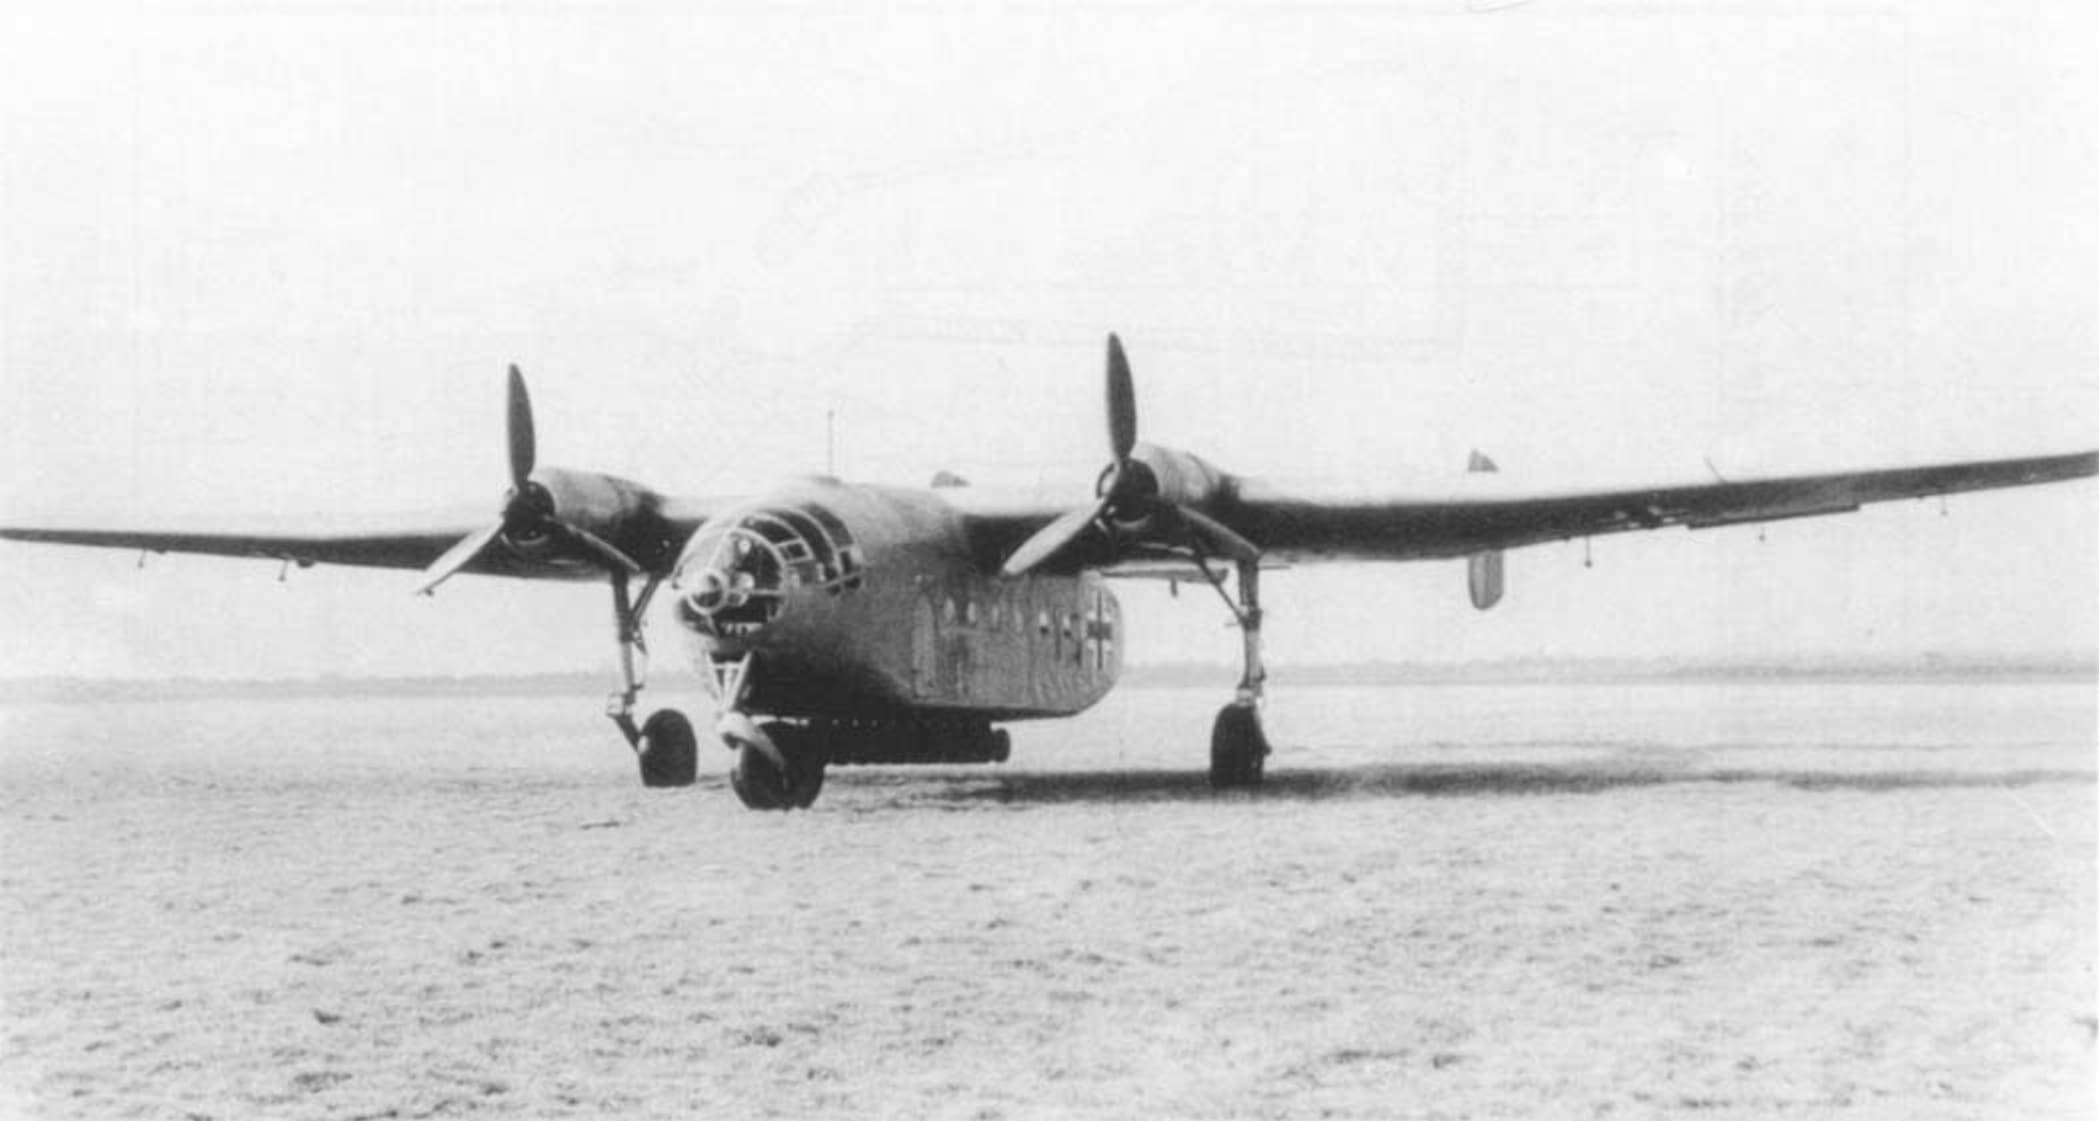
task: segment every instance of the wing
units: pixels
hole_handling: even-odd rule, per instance
[[[1867,503],[2060,481],[2099,474],[2099,451],[1874,470],[1666,484],[1555,488],[1525,487],[1508,475],[1485,473],[1455,474],[1435,487],[1377,489],[1315,484],[1292,485],[1229,475],[1200,508],[1262,549],[1263,568],[1323,561],[1414,560],[1449,558],[1579,537],[1679,526],[1693,529],[1850,512]],[[979,564],[993,570],[1035,533],[1073,509],[1072,502],[1035,494],[958,488],[941,492],[962,516],[971,550]],[[1202,575],[1189,548],[1174,540],[1093,540],[1048,566],[1061,571],[1092,569],[1113,576],[1189,579]]]
[[[114,528],[91,526],[0,526],[0,538],[55,544],[276,559],[308,566],[319,563],[423,570],[425,594],[453,575],[464,572],[539,579],[586,579],[608,572],[668,575],[685,541],[725,500],[670,499],[639,483],[603,473],[538,466],[534,415],[523,375],[513,363],[506,382],[505,447],[511,481],[500,511],[443,513],[386,518],[273,521],[245,525],[175,525]]]
[[[326,525],[286,519],[206,526],[177,523],[135,528],[75,526],[0,526],[0,538],[32,542],[126,549],[160,553],[175,552],[288,560],[305,565],[324,563],[374,567],[425,568],[460,538],[481,528],[488,516],[467,514],[381,519]]]
[[[102,526],[0,525],[0,539],[164,553],[172,552],[281,560],[307,566],[318,564],[424,570],[464,539],[486,530],[491,516],[484,510],[457,510],[398,516],[228,521],[211,524],[171,523],[120,528]],[[607,528],[613,540],[651,572],[667,574],[685,540],[724,500],[661,500]],[[576,553],[498,545],[483,551],[460,571],[529,579],[602,579],[605,568]]]
[[[1444,558],[1585,536],[1682,526],[1694,529],[1851,512],[1867,503],[2061,481],[2099,474],[2099,451],[1901,468],[1664,485],[1573,489],[1525,489],[1505,475],[1475,474],[1460,477],[1443,493],[1373,494],[1279,486],[1241,478],[1213,512],[1272,556],[1286,561]]]

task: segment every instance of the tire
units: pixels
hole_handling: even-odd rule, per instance
[[[1256,709],[1249,705],[1233,704],[1221,709],[1213,726],[1210,775],[1211,785],[1221,789],[1253,787],[1261,784],[1265,770],[1265,758],[1269,752]]]
[[[746,808],[760,811],[789,809],[787,781],[781,771],[764,752],[750,746],[745,746],[738,750],[737,761],[730,773],[731,786]]]
[[[643,785],[650,788],[691,786],[696,780],[697,753],[695,733],[689,720],[679,711],[666,709],[653,713],[644,723],[636,750]]]
[[[828,755],[822,735],[809,727],[781,722],[769,722],[760,729],[788,762],[785,772],[764,752],[747,744],[739,749],[738,760],[731,773],[731,785],[747,808],[758,810],[806,809],[813,805],[824,785]]]
[[[807,725],[771,722],[764,729],[789,763],[783,794],[786,807],[806,809],[812,806],[822,790],[829,756],[827,738],[821,730]]]
[[[797,761],[796,772],[790,785],[790,799],[792,808],[808,809],[812,806],[822,790],[826,774],[826,766],[820,761]]]

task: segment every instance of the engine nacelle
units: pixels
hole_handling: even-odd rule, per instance
[[[1167,503],[1202,508],[1223,490],[1225,477],[1223,472],[1194,454],[1176,449],[1140,443],[1133,451],[1133,458],[1145,464],[1158,481],[1158,496]]]
[[[1133,448],[1123,490],[1128,504],[1112,514],[1115,529],[1128,537],[1143,538],[1157,527],[1159,510],[1176,505],[1201,509],[1223,491],[1225,477],[1222,471],[1190,452],[1142,443]],[[1116,469],[1112,464],[1098,479],[1095,492],[1104,494]]]
[[[565,525],[586,531],[613,544],[645,568],[653,568],[666,561],[673,542],[660,513],[661,497],[649,489],[629,480],[601,473],[546,467],[533,472],[529,482],[542,490],[547,513]],[[557,531],[531,533],[529,526],[524,532],[506,533],[503,543],[516,552],[535,559],[565,557],[575,546]]]

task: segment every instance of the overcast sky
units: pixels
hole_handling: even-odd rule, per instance
[[[723,493],[823,467],[825,411],[836,410],[839,472],[851,478],[920,483],[937,469],[1086,491],[1103,455],[1101,340],[1119,330],[1135,363],[1144,433],[1245,473],[1397,480],[1459,470],[1475,445],[1513,474],[1559,482],[1864,466],[2073,450],[2099,443],[2099,75],[2089,61],[2099,22],[2087,5],[1613,3],[1448,3],[915,6],[881,17],[843,6],[424,3],[8,5],[0,41],[0,522],[378,511],[499,502],[503,366],[521,363],[537,399],[542,461],[623,473],[670,492]],[[1295,571],[1269,581],[1274,659],[2083,651],[2099,648],[2099,503],[2086,483],[1769,527],[1612,538],[1514,554],[1504,605],[1473,613],[1456,563]],[[277,585],[275,564],[41,548],[0,544],[0,675],[446,673],[612,666],[603,590],[470,579],[413,600],[414,574],[312,569]],[[1217,604],[1127,585],[1133,658],[1234,658]]]

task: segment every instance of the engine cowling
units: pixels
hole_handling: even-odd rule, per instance
[[[551,507],[551,517],[566,527],[583,530],[614,544],[646,568],[657,567],[672,544],[659,516],[660,498],[652,490],[630,480],[595,472],[549,467],[534,472],[531,481],[543,489]],[[528,523],[504,538],[505,544],[528,555],[550,555],[574,548],[560,534]]]
[[[1118,501],[1108,510],[1108,520],[1119,533],[1139,539],[1159,528],[1161,511],[1177,507],[1203,508],[1224,490],[1224,473],[1196,455],[1182,450],[1148,444],[1137,444],[1132,451]],[[1112,465],[1097,480],[1095,493],[1106,498],[1116,468]]]

